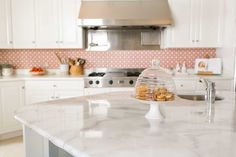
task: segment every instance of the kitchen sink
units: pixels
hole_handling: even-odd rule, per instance
[[[205,95],[178,95],[179,98],[180,96],[180,98],[194,101],[205,101]],[[221,97],[216,96],[215,100],[218,101],[220,101],[224,99]]]

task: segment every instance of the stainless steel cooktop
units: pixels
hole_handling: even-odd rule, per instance
[[[85,79],[85,88],[94,88],[113,87],[134,87],[137,79],[138,77],[144,69],[121,69],[112,68],[108,69],[93,69],[89,71],[91,71],[87,76]]]

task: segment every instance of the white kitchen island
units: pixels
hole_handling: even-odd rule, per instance
[[[165,120],[148,120],[144,117],[148,110],[149,106],[133,99],[130,92],[113,93],[51,101],[24,107],[16,112],[15,118],[23,124],[24,128],[24,137],[26,149],[26,157],[160,157],[236,157],[236,117],[235,94],[228,92],[221,92],[217,94],[225,98],[223,101],[216,101],[214,111],[210,116],[207,116],[206,109],[207,107],[205,102],[200,102],[178,99],[167,105],[162,105],[161,108],[165,116]]]

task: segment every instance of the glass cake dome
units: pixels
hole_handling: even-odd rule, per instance
[[[137,80],[135,87],[135,98],[140,100],[153,101],[161,102],[168,101],[173,101],[175,98],[175,94],[176,90],[174,80],[173,82],[172,76],[160,68],[160,61],[158,60],[156,60],[152,62],[152,67],[147,69],[143,71]]]

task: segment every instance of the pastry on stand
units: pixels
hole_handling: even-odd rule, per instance
[[[168,74],[162,70],[161,69],[159,65],[160,61],[152,65],[152,67],[147,69],[142,72],[138,79],[136,83],[135,90],[135,98],[144,103],[150,104],[150,109],[148,113],[144,116],[148,119],[158,119],[160,120],[164,118],[164,116],[160,108],[161,106],[159,105],[162,105],[170,101],[174,101],[175,99],[175,90],[176,92],[175,84],[173,80],[171,75]]]

